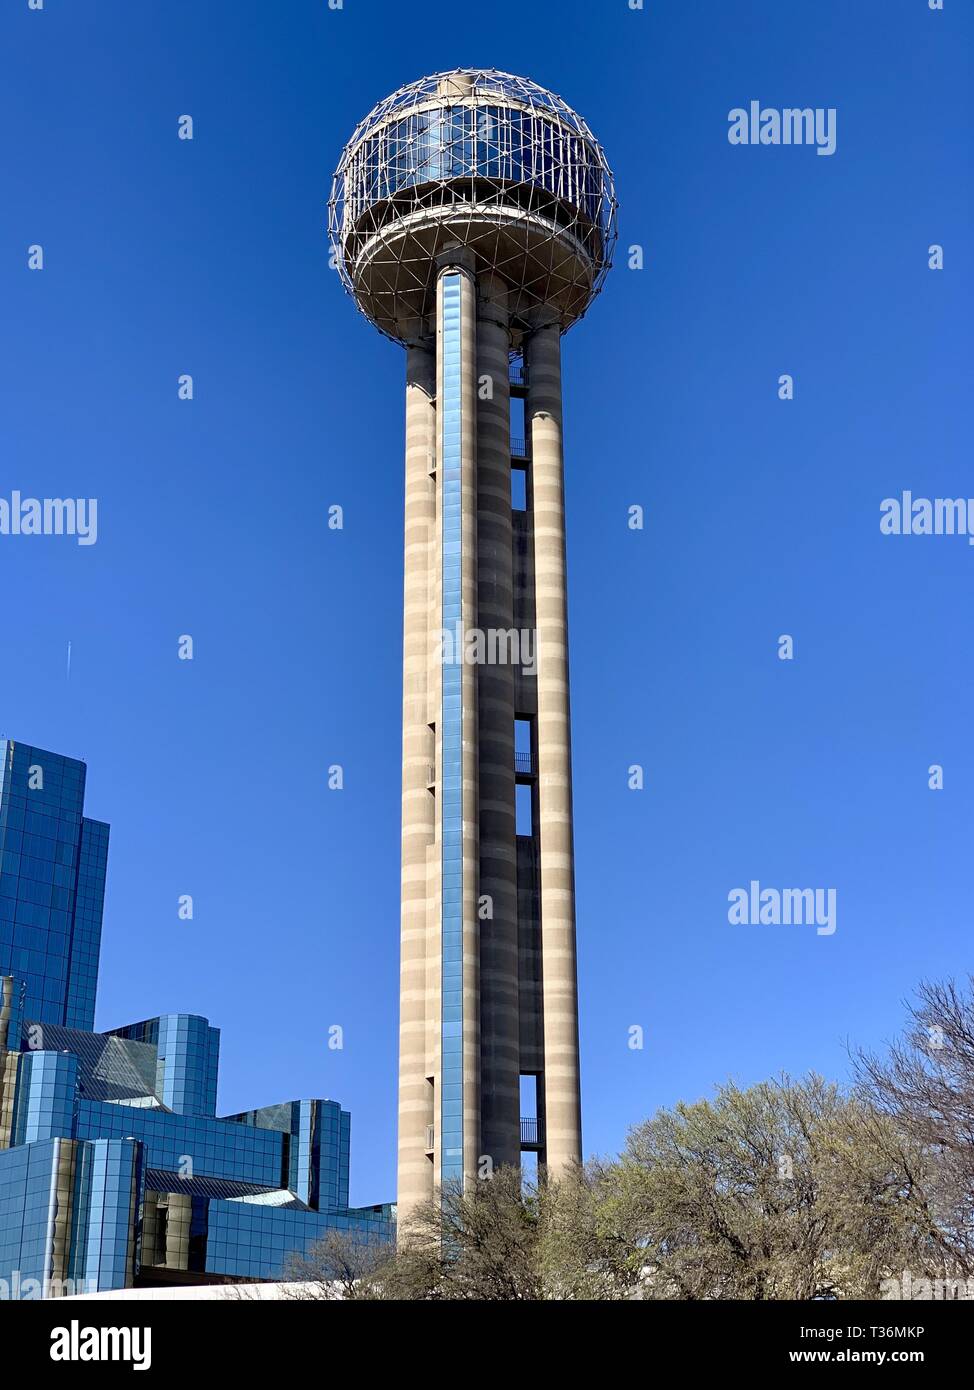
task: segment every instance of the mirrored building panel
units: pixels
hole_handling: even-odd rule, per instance
[[[12,740],[0,740],[0,974],[16,975],[24,990],[24,1008],[33,1020],[86,1029],[93,1028],[109,833],[109,825],[83,817],[86,771],[85,763]]]
[[[82,817],[85,765],[25,745],[2,742],[0,746],[0,883],[4,892],[0,932],[0,1298],[34,1298],[169,1283],[270,1280],[286,1275],[289,1262],[336,1229],[363,1243],[387,1243],[394,1235],[394,1209],[387,1205],[353,1209],[349,1205],[350,1115],[334,1100],[311,1098],[283,1102],[224,1117],[216,1115],[220,1032],[201,1016],[174,1012],[100,1033],[92,1032],[109,827]]]

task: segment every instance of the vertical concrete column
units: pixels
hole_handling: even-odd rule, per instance
[[[431,342],[408,347],[406,383],[402,802],[400,1048],[399,1069],[398,1203],[401,1223],[433,1190],[433,1166],[426,1154],[427,1127],[434,1123],[432,1089],[425,1078],[433,1072],[426,1048],[427,849],[435,835],[435,801],[429,787],[434,756],[433,736],[429,727],[428,690],[433,542],[435,527],[435,484],[431,475],[436,450],[435,353]]]
[[[582,1159],[578,1041],[571,768],[560,334],[557,324],[537,326],[527,343],[528,391],[527,410],[530,429],[537,628],[537,721],[541,931],[543,1002],[545,1153],[548,1170],[556,1174]]]
[[[520,1159],[520,1092],[517,889],[514,744],[515,671],[509,646],[502,640],[486,642],[488,662],[479,667],[480,893],[484,904],[480,924],[481,1093],[482,1149],[495,1166],[517,1164]],[[509,356],[510,343],[508,299],[504,283],[487,275],[480,280],[477,331],[477,407],[478,585],[479,625],[485,635],[511,633],[514,628],[514,602],[511,488]]]

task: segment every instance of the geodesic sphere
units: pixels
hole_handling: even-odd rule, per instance
[[[367,317],[386,335],[400,342],[427,331],[434,300],[438,258],[460,247],[477,276],[491,274],[506,299],[515,331],[528,327],[543,313],[566,329],[586,311],[608,270],[616,235],[616,205],[612,176],[601,148],[585,122],[557,96],[522,78],[487,70],[458,70],[409,84],[378,104],[353,133],[334,177],[328,225],[342,279]]]

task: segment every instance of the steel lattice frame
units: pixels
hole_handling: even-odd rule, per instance
[[[478,276],[490,275],[506,295],[516,336],[546,315],[557,320],[564,331],[582,316],[601,288],[617,237],[617,206],[612,175],[603,151],[586,122],[558,96],[525,79],[492,70],[460,69],[408,84],[378,104],[358,126],[343,153],[333,183],[328,215],[334,262],[361,311],[387,336],[402,343],[425,333],[432,307],[438,257],[462,247]]]

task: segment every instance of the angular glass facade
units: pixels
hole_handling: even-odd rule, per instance
[[[15,975],[25,989],[23,1008],[32,1020],[86,1029],[93,1028],[109,832],[109,825],[83,817],[86,770],[84,763],[21,743],[0,739],[0,975]]]
[[[138,1145],[132,1140],[104,1140],[83,1144],[57,1137],[0,1152],[0,1297],[7,1299],[47,1297],[126,1287],[136,1257],[141,1169]]]
[[[336,1229],[368,1244],[392,1240],[394,1216],[392,1207],[349,1208],[350,1115],[335,1101],[314,1099],[292,1101],[221,1118],[216,1115],[220,1034],[204,1017],[173,1013],[103,1033],[92,1032],[108,828],[81,816],[85,765],[37,749],[1,742],[0,837],[4,915],[0,919],[0,1298],[54,1296],[144,1285],[281,1278],[289,1259]]]
[[[355,1209],[348,1207],[350,1116],[333,1100],[298,1100],[222,1118],[215,1115],[216,1032],[203,1018],[172,1015],[101,1035],[23,1021],[18,1050],[0,1048],[0,1062],[14,1082],[7,1126],[0,1105],[0,1289],[47,1287],[49,1293],[96,1290],[167,1283],[281,1278],[290,1255],[305,1251],[331,1230],[348,1231],[367,1244],[392,1240],[394,1216],[390,1206]],[[172,1039],[181,1039],[175,1057],[185,1059],[171,1085]],[[18,993],[16,980],[0,980],[0,998]],[[165,1102],[165,1095],[188,1107],[181,1112]],[[38,1038],[55,1051],[32,1049]],[[196,1076],[200,1085],[184,1086],[186,1076]]]
[[[206,1020],[195,1016],[174,1014],[114,1031],[116,1036],[156,1047],[156,1089],[161,1100],[168,1109],[178,1113],[209,1115],[215,1114],[219,1055],[219,1030],[211,1027]]]
[[[109,826],[101,822],[82,818],[77,881],[69,959],[68,983],[64,1021],[67,1026],[80,1029],[91,1029],[94,1025],[95,1006],[108,852]]]

